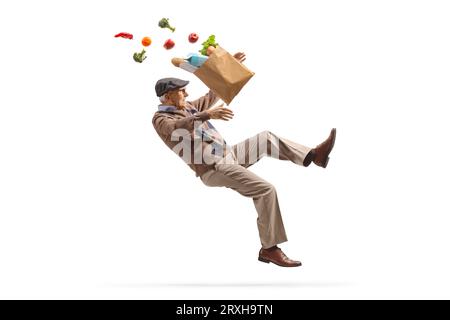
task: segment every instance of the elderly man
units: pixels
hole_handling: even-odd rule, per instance
[[[153,118],[154,128],[165,144],[181,157],[200,178],[205,185],[212,187],[226,187],[234,190],[244,196],[252,198],[258,214],[257,224],[262,247],[259,252],[258,260],[267,263],[271,262],[284,267],[294,267],[301,266],[301,262],[289,259],[277,245],[287,241],[279,206],[275,187],[252,172],[247,168],[265,156],[269,156],[284,160],[289,160],[298,165],[307,167],[312,163],[323,168],[327,166],[329,155],[334,145],[336,134],[336,129],[332,129],[329,137],[315,148],[310,148],[280,137],[269,131],[262,132],[255,136],[230,147],[209,121],[211,119],[228,121],[233,118],[233,112],[222,105],[213,107],[218,100],[217,96],[211,91],[203,97],[190,102],[186,101],[187,94],[186,87],[189,82],[174,78],[165,78],[158,81],[155,87],[156,93],[162,102]],[[241,61],[246,57],[242,54],[235,54],[236,58]]]

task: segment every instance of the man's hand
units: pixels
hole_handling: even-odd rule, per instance
[[[245,61],[246,60],[246,56],[245,53],[241,52],[239,52],[235,54],[234,55],[233,57],[239,61],[241,63]]]
[[[224,103],[220,105],[207,110],[206,112],[207,112],[211,119],[218,119],[227,121],[233,118],[234,114],[233,114],[232,110],[223,107]]]

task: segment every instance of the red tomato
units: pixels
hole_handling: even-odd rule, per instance
[[[191,33],[188,38],[189,42],[193,43],[197,42],[199,38],[198,34],[194,33]]]
[[[174,41],[170,39],[168,39],[164,44],[164,48],[168,50],[173,48],[175,45]]]

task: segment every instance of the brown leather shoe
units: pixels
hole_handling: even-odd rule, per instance
[[[259,261],[267,263],[271,262],[279,266],[284,267],[297,267],[302,265],[300,261],[295,261],[290,259],[285,255],[281,249],[276,246],[273,247],[268,249],[265,249],[261,248],[259,252],[259,256],[258,259]]]
[[[316,165],[321,167],[326,168],[329,160],[329,155],[332,150],[333,149],[336,137],[336,130],[337,129],[333,128],[328,138],[314,149],[312,150],[314,157],[313,161]]]

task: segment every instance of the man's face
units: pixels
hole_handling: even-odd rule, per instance
[[[175,106],[178,109],[184,109],[186,106],[186,102],[185,98],[189,95],[186,91],[187,90],[183,88],[181,89],[173,90],[167,93],[168,103]]]

